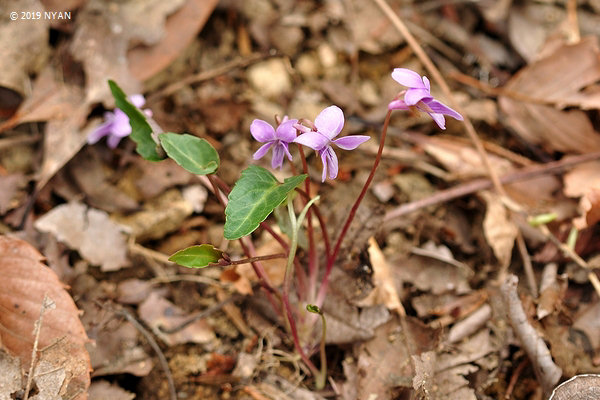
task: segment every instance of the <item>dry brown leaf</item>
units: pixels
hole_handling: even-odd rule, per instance
[[[143,205],[143,210],[130,215],[123,216],[115,215],[114,219],[118,222],[130,228],[131,233],[137,240],[142,241],[150,239],[159,239],[164,237],[168,233],[180,228],[183,221],[194,212],[193,205],[183,198],[181,192],[177,189],[170,189]]]
[[[346,40],[350,43],[354,43],[360,49],[372,54],[377,54],[381,53],[387,49],[395,48],[403,42],[403,38],[376,6],[372,3],[359,0],[353,0],[347,3],[348,10],[342,10],[340,16],[346,16],[353,35]],[[329,12],[333,13],[333,9]]]
[[[471,145],[467,143],[457,141],[450,138],[424,138],[423,148],[429,154],[442,164],[446,169],[454,174],[457,179],[464,179],[478,177],[486,174],[486,170],[477,151]],[[509,172],[514,168],[511,162],[498,156],[492,154],[488,154],[488,158],[492,167],[497,174],[501,176]]]
[[[541,279],[540,288],[540,293],[537,305],[536,315],[539,321],[540,320],[551,314],[562,305],[563,296],[567,288],[568,282],[566,279],[558,279],[557,274],[558,265],[555,263],[549,263],[544,268]]]
[[[379,247],[373,236],[369,240],[369,247],[368,251],[373,271],[373,278],[374,290],[365,298],[357,303],[358,306],[371,306],[381,304],[385,305],[388,309],[395,312],[400,316],[406,315],[396,288],[397,281],[394,279],[394,275],[390,266],[387,262],[383,253]]]
[[[518,228],[512,220],[510,216],[509,212],[498,195],[487,191],[479,193],[486,203],[486,214],[483,223],[484,234],[488,243],[492,248],[496,257],[503,268],[509,265],[515,240],[518,233]]]
[[[0,172],[0,215],[4,215],[8,211],[19,206],[20,201],[18,199],[20,190],[24,188],[27,182],[25,176],[21,173],[17,173],[4,176]]]
[[[187,0],[179,10],[173,14],[166,20],[165,27],[165,34],[159,42],[150,47],[141,46],[131,49],[127,54],[129,69],[134,77],[141,81],[145,81],[165,68],[178,57],[181,52],[186,48],[202,28],[211,14],[219,0]]]
[[[437,260],[420,256],[413,255],[409,257],[399,257],[392,262],[395,267],[394,271],[395,277],[405,283],[410,283],[420,290],[425,291],[429,291],[437,295],[449,292],[460,294],[469,292],[471,290],[468,282],[469,273],[464,269],[460,269]]]
[[[12,353],[19,356],[25,366],[30,365],[34,336],[34,324],[39,319],[42,301],[46,295],[53,300],[56,308],[45,312],[40,332],[38,349],[41,349],[38,369],[63,371],[65,382],[61,394],[67,392],[73,394],[80,390],[86,391],[90,383],[90,358],[85,346],[88,339],[79,317],[79,310],[53,271],[40,262],[44,257],[29,244],[21,240],[0,235],[0,273],[3,283],[3,289],[0,293],[0,324],[3,328],[0,332],[1,344]],[[84,394],[77,399],[84,399],[88,397]]]
[[[108,212],[130,212],[138,208],[138,203],[126,193],[119,188],[110,181],[110,176],[111,170],[103,164],[97,151],[93,148],[88,146],[79,153],[68,166],[68,170],[73,178],[78,187],[86,196],[86,203],[95,208],[98,208]]]
[[[21,365],[21,360],[17,357],[12,356],[6,352],[3,348],[0,347],[0,399],[5,400],[9,400],[13,398],[13,394],[17,392],[23,388],[22,370]]]
[[[132,41],[139,41],[150,45],[158,42],[164,36],[164,24],[167,16],[182,6],[183,0],[179,0],[166,2],[158,0],[146,1],[142,2],[129,0],[116,3],[94,0],[87,2],[83,9],[79,12],[77,20],[78,26],[71,44],[71,48],[74,58],[82,62],[86,73],[86,101],[90,103],[103,102],[112,99],[107,83],[107,79],[112,79],[119,83],[126,93],[140,93],[141,89],[140,83],[129,71],[126,54]]]
[[[580,198],[579,205],[581,216],[573,221],[576,227],[581,230],[593,225],[600,220],[600,162],[595,161],[578,165],[564,175],[564,187],[563,191],[566,196],[571,197]]]
[[[533,98],[555,103],[556,107],[519,101],[506,97],[499,97],[499,103],[504,113],[508,115],[508,123],[518,134],[531,143],[542,145],[550,150],[584,153],[600,150],[600,134],[595,131],[586,114],[579,110],[564,111],[557,109],[569,106],[576,106],[583,109],[600,108],[600,89],[595,83],[600,79],[600,51],[597,37],[588,37],[573,45],[564,45],[556,49],[554,53],[524,68],[506,85],[505,89]]]
[[[360,309],[356,306],[350,303],[347,298],[348,294],[339,292],[339,285],[334,285],[333,281],[332,285],[324,303],[323,308],[327,323],[327,328],[326,343],[331,344],[349,344],[373,338],[375,334],[375,329],[389,320],[391,315],[384,306],[371,306]],[[337,279],[344,281],[345,277],[340,278],[340,273],[334,270],[331,276],[331,280]],[[347,285],[343,288],[347,290],[351,287]],[[316,336],[314,341],[318,341],[318,336]],[[320,328],[316,328],[318,333]],[[320,322],[316,323],[320,326]]]
[[[0,11],[3,18],[0,24],[0,55],[0,69],[2,73],[0,77],[0,85],[16,92],[23,96],[29,81],[29,75],[37,73],[45,63],[49,52],[48,43],[48,21],[44,19],[21,19],[21,13],[26,12],[34,13],[39,12],[43,15],[44,9],[38,0],[25,0],[17,2],[1,2]],[[17,12],[17,20],[11,21],[8,17],[10,12]]]
[[[401,328],[397,318],[393,318],[385,324],[377,328],[374,338],[357,346],[358,355],[357,366],[357,378],[355,382],[358,399],[391,399],[391,389],[398,387],[412,388],[412,368],[410,358],[410,351],[407,346],[407,339],[412,342],[411,349],[419,354],[424,351],[431,349],[435,344],[437,337],[436,331],[424,326],[420,321],[407,317],[404,326],[411,332],[406,332]]]
[[[595,350],[600,349],[600,335],[597,333],[600,332],[600,303],[596,302],[590,306],[585,308],[577,315],[573,324],[573,328],[577,329],[585,333],[585,334],[590,341],[593,349]]]
[[[173,329],[194,316],[187,313],[167,300],[156,292],[152,292],[144,302],[140,304],[138,312],[141,319],[151,327],[156,335],[168,345],[172,345],[186,343],[207,343],[216,338],[215,334],[206,319],[201,319],[194,322],[182,329],[170,334],[165,333],[159,328],[168,329]]]
[[[413,387],[422,398],[433,400],[476,400],[477,398],[473,390],[468,387],[469,382],[464,376],[470,373],[476,372],[478,368],[472,365],[462,365],[448,370],[440,371],[436,371],[436,363],[437,357],[436,353],[432,351],[422,353],[418,356],[413,355],[411,356],[415,365],[415,375],[413,379]]]
[[[81,130],[89,111],[89,105],[84,100],[83,90],[73,85],[66,84],[53,67],[49,66],[39,74],[33,85],[33,93],[22,105],[14,118],[14,124],[35,121],[50,121],[45,125],[44,140],[44,157],[42,165],[36,176],[38,190],[45,185],[52,176],[76,154],[85,143],[88,133],[96,126],[90,126],[85,130]]]
[[[56,12],[73,10],[80,7],[86,0],[41,0],[41,4],[42,3],[46,11],[51,11]]]
[[[108,381],[101,380],[93,382],[89,389],[89,400],[104,400],[108,399],[115,400],[132,400],[135,398],[135,394],[129,392],[118,386],[114,384],[109,383]]]
[[[72,202],[67,204],[59,205],[37,220],[34,225],[39,231],[51,233],[59,240],[67,244],[70,248],[78,250],[82,257],[95,265],[100,265],[103,271],[112,271],[117,270],[128,265],[126,237],[124,233],[125,229],[120,225],[112,221],[104,211],[86,207],[83,203]]]
[[[142,200],[147,200],[153,198],[162,193],[167,189],[177,185],[187,185],[192,179],[194,175],[175,163],[172,159],[168,158],[158,163],[145,160],[140,157],[134,159],[132,165],[126,172],[123,178],[126,182],[125,185],[134,185]]]
[[[96,333],[95,341],[93,346],[88,346],[92,365],[94,369],[93,377],[127,373],[136,376],[144,376],[148,375],[154,366],[153,360],[145,351],[140,343],[139,332],[128,322],[120,320],[111,320],[100,331]]]

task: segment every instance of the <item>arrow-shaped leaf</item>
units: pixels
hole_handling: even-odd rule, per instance
[[[159,135],[162,146],[169,157],[186,170],[194,174],[203,175],[214,173],[217,169],[219,165],[219,157],[217,152],[211,144],[205,140],[189,134],[164,133]]]
[[[268,171],[261,167],[252,165],[245,169],[229,195],[229,202],[225,210],[226,218],[224,233],[225,238],[231,240],[240,238],[253,232],[267,217],[273,210],[285,200],[288,194],[306,179],[307,175],[294,176],[286,179],[283,184],[279,183],[275,177]]]
[[[116,106],[124,112],[127,116],[132,129],[130,137],[137,144],[136,151],[145,159],[151,161],[159,161],[163,159],[157,151],[157,144],[152,137],[152,128],[141,111],[128,101],[126,95],[120,87],[113,81],[109,79],[108,83],[111,91],[115,99]]]

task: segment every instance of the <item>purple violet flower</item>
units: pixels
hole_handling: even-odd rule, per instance
[[[129,119],[125,113],[117,108],[112,112],[106,112],[104,115],[106,121],[89,134],[87,141],[88,144],[94,144],[96,143],[105,136],[108,136],[107,143],[109,147],[113,149],[117,147],[121,139],[131,134],[132,129],[129,123]],[[137,94],[129,97],[129,100],[135,107],[140,108],[145,104],[145,100],[142,94]],[[146,116],[151,117],[153,112],[149,109],[141,110]]]
[[[298,121],[297,119],[289,119],[285,116],[281,124],[275,129],[268,123],[259,119],[255,119],[250,126],[250,131],[255,140],[265,144],[254,153],[253,157],[256,161],[261,158],[268,152],[269,148],[273,147],[273,154],[271,164],[273,169],[282,167],[284,155],[286,155],[289,161],[292,161],[292,157],[289,151],[288,145],[296,138],[296,130],[294,126]]]
[[[389,110],[397,109],[406,110],[414,108],[429,114],[441,129],[445,129],[445,114],[462,122],[463,117],[457,112],[444,104],[434,99],[430,92],[430,82],[426,76],[421,77],[419,74],[411,70],[403,68],[396,68],[392,73],[392,78],[402,85],[406,86],[409,88],[403,92],[405,98],[392,101],[388,106]]]
[[[334,105],[324,109],[316,118],[314,122],[316,130],[314,131],[302,126],[295,126],[304,132],[293,141],[316,150],[321,158],[323,165],[322,182],[324,182],[328,174],[330,179],[336,179],[338,172],[338,159],[332,147],[332,143],[345,150],[353,150],[370,138],[369,136],[357,135],[352,135],[334,139],[341,131],[344,125],[344,115],[342,110],[338,107]]]

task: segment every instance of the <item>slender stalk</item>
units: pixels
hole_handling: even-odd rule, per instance
[[[316,246],[314,240],[311,210],[309,210],[307,216],[307,234],[309,242],[309,283],[307,297],[310,301],[314,300],[318,270],[318,263],[316,250]],[[298,144],[298,147],[301,158],[303,169],[303,173],[307,175],[307,179],[305,181],[305,189],[307,196],[305,205],[310,201],[310,177],[308,173],[308,168],[305,154],[302,146]]]
[[[314,375],[318,377],[318,371],[314,365],[308,358],[302,348],[299,338],[295,321],[289,301],[289,296],[292,278],[294,275],[294,260],[298,242],[298,235],[299,229],[311,205],[320,198],[318,196],[312,199],[307,203],[297,218],[293,207],[293,201],[289,195],[287,203],[290,220],[292,235],[284,279],[283,293],[282,297],[288,322],[295,346],[302,359],[311,370]]]
[[[325,221],[323,217],[317,204],[313,204],[310,211],[314,211],[317,218],[320,226],[324,244],[325,248],[326,257],[328,258],[331,252],[331,248],[329,236],[326,227]],[[302,195],[307,201],[310,199],[307,193],[303,189],[296,188],[296,191]]]
[[[320,343],[320,373],[315,377],[317,390],[322,390],[325,386],[325,384],[327,373],[326,342],[326,320],[324,315],[321,309],[314,305],[308,305],[306,307],[307,311],[320,315],[322,322],[322,335]]]
[[[333,251],[328,258],[325,273],[316,300],[316,305],[321,308],[328,288],[329,280],[329,276],[336,260],[342,243],[345,236],[360,204],[362,201],[373,178],[381,159],[392,111],[388,110],[384,123],[380,140],[380,145],[371,171],[361,191],[350,212],[339,236],[337,240]]]

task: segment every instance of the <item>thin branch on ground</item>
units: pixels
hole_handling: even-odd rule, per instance
[[[160,347],[150,332],[126,309],[119,309],[117,310],[113,310],[115,313],[124,317],[143,335],[157,355],[160,364],[165,374],[168,383],[170,400],[177,400],[177,394],[173,378],[166,358]]]
[[[225,63],[212,69],[200,72],[184,78],[159,90],[147,98],[147,103],[150,104],[175,93],[184,87],[190,85],[195,84],[218,77],[238,68],[244,68],[261,61],[274,57],[281,57],[276,53],[270,53],[266,54],[262,53],[258,53],[245,57],[236,59]]]
[[[545,394],[549,395],[562,376],[562,370],[554,362],[547,346],[534,327],[530,324],[524,310],[517,291],[518,278],[511,274],[507,278],[501,287],[502,296],[506,305],[509,319],[516,335],[519,339],[531,362],[536,375],[542,387]]]
[[[384,219],[385,221],[405,215],[426,207],[450,201],[482,190],[490,189],[493,185],[489,179],[477,179],[436,193],[431,196],[412,202],[404,204],[386,213]],[[541,176],[551,174],[558,174],[569,168],[582,163],[600,159],[600,152],[595,152],[576,156],[565,157],[561,160],[523,168],[514,172],[508,174],[501,177],[501,183],[507,184],[529,180]]]

